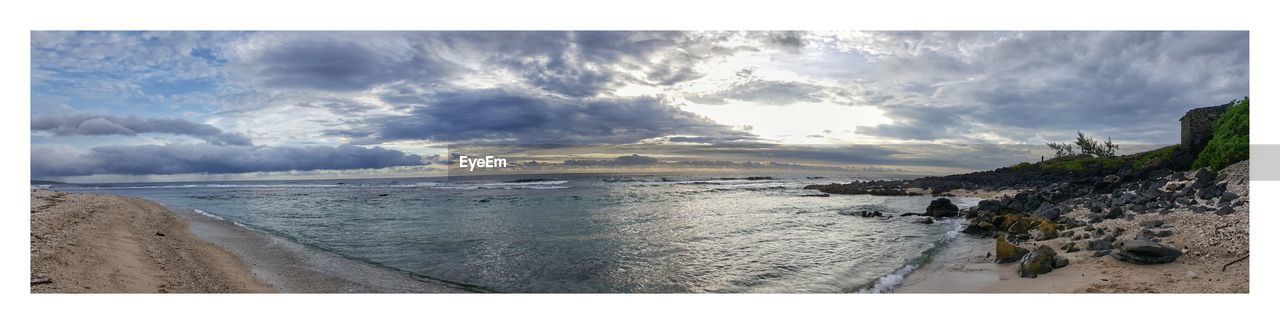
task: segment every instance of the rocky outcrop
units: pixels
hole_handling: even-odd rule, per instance
[[[948,199],[946,198],[939,198],[932,201],[926,209],[925,215],[936,217],[954,217],[959,215],[959,208]]]
[[[1182,255],[1181,250],[1173,247],[1164,245],[1148,240],[1125,240],[1117,243],[1115,248],[1111,254],[1113,258],[1122,261],[1139,264],[1156,264],[1172,262]]]
[[[1005,263],[1014,262],[1019,260],[1029,252],[1025,249],[1017,246],[1011,243],[1003,236],[997,238],[995,246],[996,251],[995,260],[998,263]]]
[[[1058,262],[1056,253],[1052,248],[1042,245],[1020,259],[1019,264],[1017,269],[1020,276],[1026,278],[1035,278],[1039,275],[1046,274],[1055,269]],[[1062,266],[1066,266],[1066,262],[1063,262]]]

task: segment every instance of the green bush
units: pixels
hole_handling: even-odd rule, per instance
[[[1249,158],[1249,98],[1246,97],[1240,101],[1236,101],[1224,112],[1215,125],[1212,138],[1198,156],[1191,168],[1209,167],[1215,170],[1219,170],[1229,165]]]

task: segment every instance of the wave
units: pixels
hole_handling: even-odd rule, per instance
[[[921,266],[928,263],[935,254],[941,251],[952,241],[961,234],[966,222],[961,219],[952,219],[939,222],[943,224],[950,224],[954,227],[947,232],[929,248],[897,269],[872,281],[856,292],[860,293],[890,293],[903,284],[907,276]]]

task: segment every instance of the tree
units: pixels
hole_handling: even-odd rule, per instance
[[[1059,158],[1069,156],[1077,155],[1076,149],[1078,146],[1080,155],[1086,155],[1096,157],[1115,157],[1117,151],[1119,146],[1113,143],[1109,136],[1105,142],[1100,142],[1090,137],[1085,136],[1083,133],[1078,131],[1078,135],[1074,143],[1057,143],[1052,142],[1046,144],[1051,148],[1055,150],[1055,157]]]

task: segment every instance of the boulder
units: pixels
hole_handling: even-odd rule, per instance
[[[978,203],[975,209],[977,211],[984,211],[994,213],[998,213],[1000,210],[1003,203],[999,201],[995,200],[983,200]]]
[[[1112,253],[1112,250],[1108,249],[1106,250],[1100,250],[1096,251],[1091,255],[1094,257],[1100,257],[1105,256]]]
[[[1050,220],[1054,220],[1061,216],[1062,213],[1058,206],[1050,202],[1043,202],[1039,207],[1033,214],[1036,217],[1042,218]]]
[[[1228,205],[1217,209],[1214,214],[1221,215],[1226,215],[1234,213],[1235,211],[1233,207]]]
[[[1123,209],[1116,207],[1118,208],[1113,208],[1108,211],[1104,216],[1104,218],[1109,219],[1116,219],[1124,217],[1124,213]]]
[[[988,222],[974,219],[976,220],[970,222],[962,231],[962,233],[974,235],[985,236],[992,236],[995,232],[995,226]]]
[[[1052,271],[1055,267],[1055,262],[1056,252],[1051,248],[1047,246],[1041,245],[1031,252],[1021,258],[1017,269],[1020,276],[1026,278],[1034,278],[1042,274],[1046,274]]]
[[[1216,177],[1215,173],[1211,171],[1207,168],[1202,168],[1195,171],[1192,176],[1194,180],[1190,186],[1197,189],[1205,188],[1215,183]]]
[[[925,216],[927,217],[920,217],[913,220],[914,223],[923,224],[933,224],[934,222],[933,217],[929,217]]]
[[[1070,260],[1066,257],[1061,255],[1058,255],[1054,257],[1054,264],[1053,266],[1055,269],[1064,267],[1068,265]]]
[[[1139,264],[1157,264],[1175,261],[1182,253],[1179,249],[1147,240],[1127,240],[1118,242],[1115,246],[1115,250],[1111,254],[1113,258],[1122,261]]]
[[[1238,198],[1240,196],[1236,194],[1228,191],[1229,192],[1225,192],[1220,196],[1219,201],[1222,201],[1229,202]]]
[[[1007,241],[1004,236],[999,236],[996,241],[996,263],[1007,263],[1017,261],[1029,252],[1025,249],[1017,246]]]
[[[929,206],[926,209],[925,215],[936,217],[953,217],[958,216],[959,208],[946,198],[939,198],[930,202]]]
[[[1112,240],[1105,238],[1101,238],[1103,239],[1099,239],[1093,240],[1088,242],[1086,249],[1095,251],[1100,250],[1109,250],[1113,248]]]
[[[1032,236],[1037,240],[1047,240],[1054,239],[1059,237],[1059,233],[1055,224],[1047,220],[1041,220],[1038,225],[1036,231]]]

